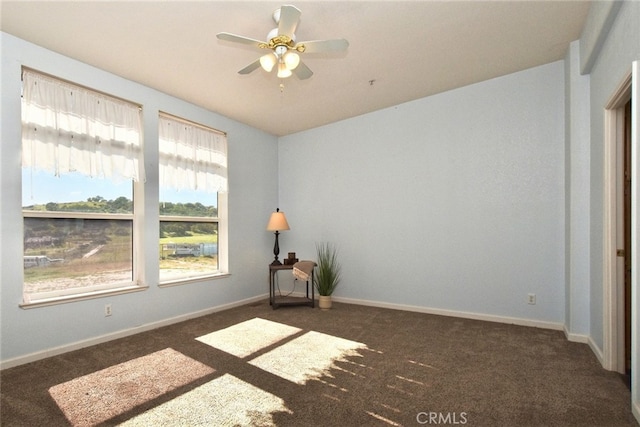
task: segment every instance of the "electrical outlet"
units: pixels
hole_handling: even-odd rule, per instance
[[[536,295],[532,293],[528,294],[528,304],[533,305],[537,304],[536,303]]]
[[[111,304],[106,304],[104,307],[104,313],[105,317],[111,316],[112,314],[112,308]]]

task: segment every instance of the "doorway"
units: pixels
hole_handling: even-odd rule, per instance
[[[623,229],[622,244],[618,246],[623,248],[623,257],[622,288],[623,286],[622,294],[624,310],[624,334],[623,338],[624,352],[624,359],[623,374],[629,389],[631,386],[631,341],[632,337],[631,332],[632,325],[631,320],[631,293],[632,271],[632,183],[632,176],[631,109],[631,98],[623,108],[623,122],[622,161],[623,165],[622,170],[623,204]]]
[[[632,184],[634,180],[634,172],[631,168],[631,131],[626,129],[630,126],[631,87],[632,77],[630,73],[617,88],[605,109],[604,180],[604,198],[603,223],[604,227],[603,304],[604,323],[603,328],[603,367],[626,375],[629,356],[631,352],[626,349],[630,343],[631,324],[630,319],[630,300],[624,283],[632,281],[633,243],[631,234],[632,222]]]

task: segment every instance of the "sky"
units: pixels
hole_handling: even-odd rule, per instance
[[[106,179],[92,178],[77,174],[68,174],[57,177],[50,172],[39,171],[28,168],[23,168],[22,175],[22,206],[29,206],[38,204],[85,201],[89,198],[99,196],[107,200],[114,200],[122,196],[132,200],[132,185],[130,180],[119,183]],[[207,206],[217,206],[216,194],[193,191],[177,191],[168,189],[160,193],[160,201],[178,203],[199,202]]]

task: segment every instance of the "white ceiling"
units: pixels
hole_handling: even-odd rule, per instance
[[[562,59],[570,42],[579,38],[589,7],[587,1],[339,1],[297,1],[290,3],[267,1],[13,1],[1,0],[1,30],[44,47],[177,97],[278,136],[286,135],[456,88]],[[298,41],[339,38],[345,38],[351,43],[345,54],[303,54],[302,59],[315,73],[310,79],[302,81],[294,77],[283,80],[284,88],[281,92],[278,78],[259,69],[243,77],[236,72],[260,56],[261,52],[249,47],[216,39],[217,32],[228,32],[262,40],[273,27],[272,12],[283,4],[293,4],[303,12],[296,34]]]

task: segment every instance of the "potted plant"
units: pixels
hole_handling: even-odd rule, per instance
[[[319,295],[319,307],[322,309],[330,309],[332,304],[331,296],[339,283],[341,278],[341,267],[338,261],[336,248],[329,243],[316,244],[317,260],[317,268],[314,277],[314,285]]]

